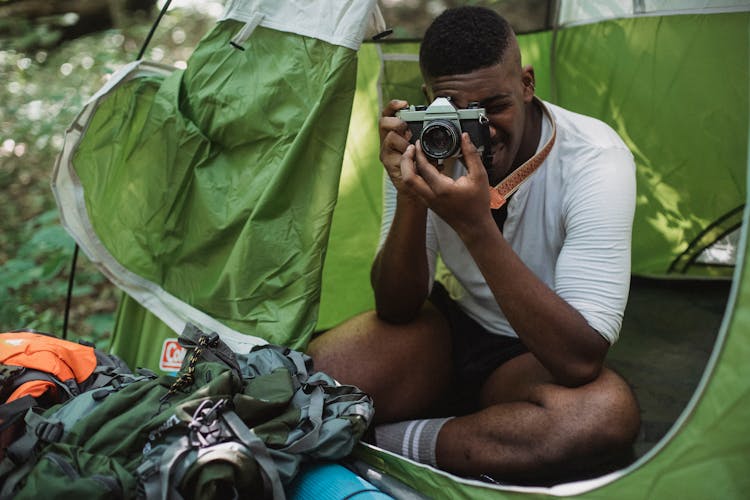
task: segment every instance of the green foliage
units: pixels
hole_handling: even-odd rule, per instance
[[[0,46],[0,48],[5,48],[4,45],[10,45],[10,40],[12,40],[12,44],[17,50],[26,51],[35,47],[50,47],[55,45],[60,41],[62,34],[60,30],[55,28],[57,23],[35,24],[26,19],[12,18],[0,19],[0,33],[5,34],[8,40]]]
[[[0,324],[4,330],[26,328],[49,332],[60,332],[62,328],[62,315],[59,305],[64,302],[67,291],[67,269],[71,261],[74,243],[57,221],[57,211],[51,210],[33,218],[20,227],[16,235],[19,241],[17,252],[0,267]],[[82,296],[92,291],[94,286],[103,284],[103,277],[95,273],[84,273],[85,285],[77,290],[77,295]],[[93,328],[89,328],[85,333],[99,338],[104,337],[111,328],[100,322]]]
[[[54,29],[31,25],[23,20],[0,19],[0,32],[12,34],[0,40],[0,187],[3,196],[0,205],[0,330],[27,328],[58,334],[62,332],[69,273],[74,243],[61,226],[49,182],[55,159],[62,148],[65,130],[88,98],[100,88],[117,68],[135,59],[152,23],[135,18],[125,30],[109,30],[67,42],[53,49],[41,49],[37,47],[56,44]],[[82,254],[77,269],[68,336],[85,338],[104,348],[108,345],[119,293]],[[166,64],[180,64],[188,58],[199,38],[210,28],[221,9],[217,2],[201,2],[201,11],[174,9],[163,19],[146,55],[150,59]]]
[[[20,244],[16,253],[0,267],[0,329],[7,330],[26,328],[58,334],[62,332],[65,299],[67,294],[68,278],[75,243],[59,224],[57,210],[50,210],[31,219],[20,227],[17,233]],[[83,337],[105,348],[112,329],[115,292],[100,273],[93,269],[90,263],[85,263],[78,268],[73,296],[77,300],[86,301],[82,307],[76,307],[73,313],[94,312],[90,317],[80,319],[69,332],[71,337]]]

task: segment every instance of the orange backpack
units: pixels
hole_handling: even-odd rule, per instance
[[[89,345],[60,339],[50,335],[31,331],[0,332],[0,458],[4,448],[16,438],[21,417],[31,408],[45,409],[74,397],[83,392],[105,386],[122,374],[131,374],[130,370],[120,358],[100,351]]]

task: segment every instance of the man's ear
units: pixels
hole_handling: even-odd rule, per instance
[[[530,102],[533,98],[535,94],[535,79],[534,70],[531,65],[527,65],[522,68],[522,79],[524,98],[524,102]]]
[[[426,99],[428,104],[432,102],[435,99],[433,99],[431,90],[426,83],[423,83],[421,87],[422,92]]]

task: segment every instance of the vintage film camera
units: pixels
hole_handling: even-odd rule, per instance
[[[428,158],[436,160],[440,166],[445,158],[461,157],[461,132],[467,132],[480,153],[485,168],[491,164],[492,157],[490,139],[489,122],[484,109],[479,107],[479,103],[473,102],[465,109],[457,109],[447,97],[438,97],[430,105],[410,106],[397,112],[396,116],[405,121],[412,133],[410,143],[415,143],[418,138],[421,142],[422,150]]]

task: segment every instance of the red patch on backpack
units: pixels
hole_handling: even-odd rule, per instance
[[[169,372],[179,371],[186,354],[186,349],[179,344],[177,338],[171,338],[164,341],[160,357],[159,368],[164,371]]]

